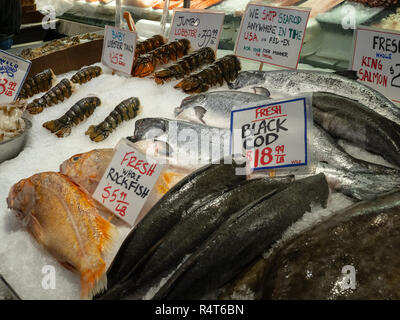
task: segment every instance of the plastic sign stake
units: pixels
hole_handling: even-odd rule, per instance
[[[210,47],[216,51],[217,51],[222,29],[225,13],[222,11],[217,11],[192,9],[175,8],[172,20],[169,36],[169,42],[185,38],[191,42],[192,49],[195,50],[205,47]]]
[[[120,71],[127,74],[131,74],[134,58],[137,36],[136,32],[125,30],[110,26],[106,25],[103,45],[102,58],[102,63],[117,71]]]
[[[362,26],[356,30],[354,38],[354,53],[350,69],[357,71],[358,76],[360,81],[378,91],[394,102],[400,103],[400,32],[390,31],[382,29],[372,28]]]
[[[0,50],[0,102],[11,102],[16,100],[28,74],[31,66],[31,61],[25,60],[19,57],[2,50]]]
[[[252,2],[247,5],[245,13],[242,19],[240,30],[235,47],[235,54],[239,57],[290,69],[297,69],[304,40],[307,25],[310,13],[310,9],[302,9],[286,7],[276,7]]]
[[[308,141],[312,123],[309,109],[306,97],[299,97],[291,100],[260,103],[240,109],[233,110],[231,114],[231,154],[241,154],[246,156],[250,171],[255,170],[274,169],[292,167],[305,167],[309,165],[309,148]],[[275,175],[274,170],[269,173]]]
[[[141,210],[149,196],[163,168],[163,165],[141,153],[134,148],[132,143],[126,139],[122,139],[116,146],[113,157],[110,163],[94,193],[93,197],[116,215],[125,221],[131,226],[134,226]]]

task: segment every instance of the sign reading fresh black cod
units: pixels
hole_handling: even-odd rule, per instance
[[[395,102],[400,103],[400,32],[390,31],[381,29],[365,27],[360,27],[355,31],[354,54],[351,69],[357,71],[359,79],[362,82],[376,90]]]
[[[286,7],[279,7],[264,5],[257,3],[249,3],[247,7],[242,21],[235,48],[235,53],[238,57],[245,58],[269,64],[291,69],[297,69],[301,51],[304,40],[305,32],[310,13],[309,9],[297,9]]]
[[[169,42],[185,38],[190,41],[192,49],[195,50],[205,47],[210,47],[215,51],[217,50],[219,42],[225,13],[222,11],[203,10],[195,9],[191,9],[175,8],[174,12],[169,35]]]
[[[312,129],[312,123],[308,97],[297,97],[290,100],[261,103],[251,105],[238,109],[233,110],[231,114],[231,154],[243,154],[247,159],[249,170],[254,170],[275,169],[280,168],[308,166],[310,161],[309,153],[309,135]]]
[[[110,26],[106,25],[104,39],[103,44],[102,59],[102,63],[108,66],[114,70],[120,71],[127,74],[131,73],[133,65],[137,36],[136,32],[125,30]]]
[[[93,197],[116,215],[132,226],[136,224],[140,212],[151,192],[164,166],[160,164],[155,160],[150,158],[136,150],[131,142],[126,139],[122,139],[118,144],[115,149],[113,157],[106,171],[93,194]]]

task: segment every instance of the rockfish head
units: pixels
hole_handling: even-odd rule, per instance
[[[19,219],[23,220],[26,216],[31,214],[36,202],[35,191],[35,187],[33,183],[28,179],[23,179],[14,185],[10,190],[7,198],[7,202],[8,208],[12,209],[16,215]]]

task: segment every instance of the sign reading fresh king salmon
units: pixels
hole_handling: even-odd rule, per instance
[[[249,3],[246,8],[242,21],[235,48],[235,53],[238,57],[245,58],[269,64],[291,69],[297,69],[298,64],[310,13],[310,9],[303,9],[263,5],[259,3]]]
[[[400,103],[400,32],[398,32],[374,28],[365,27],[361,26],[356,30],[354,39],[354,54],[351,69],[357,71],[358,76],[360,81],[378,91],[395,102]]]
[[[107,25],[106,24],[103,44],[102,59],[102,63],[108,66],[114,70],[120,71],[127,74],[131,74],[132,69],[133,65],[136,45],[137,36],[136,32],[121,29]]]
[[[193,51],[204,47],[210,47],[216,51],[217,51],[225,15],[223,11],[217,11],[193,9],[176,8],[175,7],[169,35],[169,42],[185,38],[189,40]]]
[[[129,225],[134,226],[141,210],[149,196],[163,168],[163,165],[141,153],[134,148],[132,143],[126,139],[122,139],[118,144],[115,149],[113,157],[108,167],[94,192],[93,197],[116,215],[128,223]]]
[[[308,166],[309,162],[308,139],[310,124],[308,120],[310,116],[306,97],[301,97],[290,100],[270,102],[269,101],[264,104],[259,104],[233,110],[231,114],[231,154],[242,154],[246,157],[250,170],[259,170],[292,167]]]
[[[2,50],[0,50],[0,102],[11,102],[16,100],[28,74],[31,66],[31,61],[25,60],[19,57]]]

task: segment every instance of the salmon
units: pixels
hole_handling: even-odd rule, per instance
[[[91,197],[65,175],[54,172],[43,172],[22,180],[17,183],[11,188],[7,200],[8,207],[14,210],[15,214],[23,223],[36,240],[40,244],[66,268],[81,275],[81,299],[89,299],[106,289],[107,284],[106,271],[106,264],[102,257],[110,248],[118,234],[116,227],[100,216]]]

